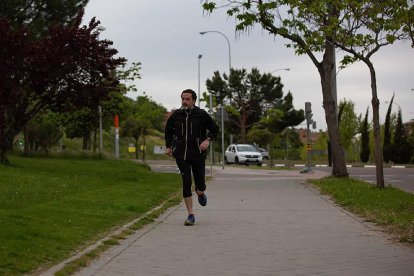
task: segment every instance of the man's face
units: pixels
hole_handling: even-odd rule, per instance
[[[195,100],[192,98],[192,94],[190,93],[182,93],[181,97],[182,103],[182,108],[184,109],[188,109],[192,108],[195,104]]]

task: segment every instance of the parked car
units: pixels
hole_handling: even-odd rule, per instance
[[[253,164],[262,165],[263,159],[261,154],[258,150],[257,148],[252,145],[248,144],[230,144],[225,152],[225,163],[228,164],[234,163],[235,164],[246,164],[244,165]]]
[[[269,160],[269,153],[266,149],[260,148],[259,147],[259,152],[261,153],[263,160]]]

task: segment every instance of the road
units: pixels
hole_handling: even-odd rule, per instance
[[[414,168],[384,168],[384,179],[386,184],[414,194]],[[348,167],[348,172],[351,177],[357,178],[366,181],[370,183],[375,184],[376,178],[375,168],[353,167]],[[319,167],[314,170],[321,170],[327,172],[331,172],[331,168],[327,167]]]
[[[384,176],[386,185],[389,185],[414,194],[414,168],[384,168]],[[352,177],[366,181],[369,183],[375,184],[376,180],[375,168],[369,167],[347,167],[349,175]],[[149,161],[150,164],[156,164],[160,171],[169,172],[174,171],[178,172],[175,162],[167,161]],[[332,169],[328,167],[317,167],[312,169],[330,173]],[[210,166],[206,166],[206,175],[208,176],[210,173]],[[301,167],[297,167],[296,170],[301,170]]]

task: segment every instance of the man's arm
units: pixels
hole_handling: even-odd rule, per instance
[[[212,118],[205,110],[205,120],[206,124],[205,126],[208,131],[207,138],[210,142],[210,140],[215,140],[217,136],[219,131],[219,127]]]
[[[166,148],[165,152],[167,156],[172,157],[172,143],[173,141],[174,129],[172,117],[173,117],[174,113],[168,118],[168,119],[166,123],[165,130],[165,140]]]

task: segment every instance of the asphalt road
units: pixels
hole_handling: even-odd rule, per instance
[[[392,186],[411,193],[414,193],[414,168],[384,168],[384,174],[385,182],[387,186]],[[349,175],[352,177],[363,180],[369,183],[376,184],[376,178],[375,167],[347,167]],[[173,161],[148,161],[152,164],[157,164],[158,170],[166,172],[175,172],[179,173],[177,167]],[[329,167],[317,167],[312,169],[326,172],[330,173],[332,169]],[[206,176],[210,175],[210,166],[206,166]],[[299,167],[295,168],[299,171],[304,168],[303,167]],[[222,167],[216,167],[217,169]]]
[[[414,168],[384,168],[384,178],[386,185],[392,186],[414,194]],[[375,184],[376,182],[376,177],[375,168],[353,167],[348,167],[348,172],[350,176],[356,178],[361,179],[370,183]],[[327,167],[319,167],[313,169],[320,170],[328,172],[331,172],[331,168]]]

